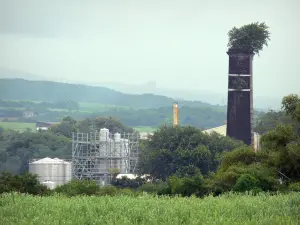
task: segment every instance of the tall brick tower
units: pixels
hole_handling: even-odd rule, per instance
[[[252,71],[252,64],[254,53],[245,51],[237,50],[230,49],[227,53],[229,56],[229,66],[228,89],[227,119],[227,136],[240,140],[249,145],[253,144],[253,94]]]

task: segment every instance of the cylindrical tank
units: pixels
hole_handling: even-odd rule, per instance
[[[52,159],[47,157],[42,159],[29,163],[29,172],[33,174],[37,174],[38,176],[39,181],[42,182],[49,180],[50,180],[49,171],[49,163],[50,163]]]
[[[120,142],[121,138],[121,134],[119,133],[115,133],[114,136],[114,141],[116,142]]]
[[[29,163],[29,172],[35,174],[37,174],[40,182],[51,181],[55,183],[55,186],[64,184],[66,179],[66,168],[65,161],[62,160],[57,158],[53,159],[47,157],[42,159]]]
[[[111,168],[119,169],[120,171],[121,163],[121,134],[119,133],[115,133],[114,136],[114,143],[112,155]]]
[[[70,180],[71,182],[72,176],[72,166],[70,162],[64,162],[65,168],[65,181],[63,182],[68,183]]]
[[[48,188],[51,189],[51,190],[55,188],[56,186],[55,182],[51,181],[45,181],[40,183],[44,185]]]
[[[128,154],[128,148],[129,140],[127,139],[121,139],[120,148],[120,158],[121,156],[119,164],[120,173],[127,173],[126,169],[125,158]]]
[[[64,184],[65,176],[65,169],[64,162],[62,160],[58,159],[53,159],[51,167],[52,167],[50,171],[52,171],[52,181],[53,181],[57,184],[55,185],[60,185]]]
[[[114,154],[112,155],[116,156],[120,156],[121,154],[121,135],[119,133],[115,133],[114,136],[114,148],[113,150]]]
[[[103,129],[100,129],[100,142],[104,142],[108,140],[109,136],[109,130],[105,128],[101,128]]]

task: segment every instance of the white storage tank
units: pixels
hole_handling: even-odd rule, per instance
[[[120,133],[116,133],[115,132],[114,137],[115,142],[120,142],[121,138],[121,134]]]
[[[49,180],[50,178],[48,170],[49,170],[48,167],[49,164],[48,164],[51,160],[52,159],[47,157],[42,159],[29,163],[29,171],[30,173],[38,175],[38,178],[40,182],[43,182]]]
[[[120,170],[121,164],[121,134],[119,133],[115,133],[114,136],[114,146],[113,146],[111,155],[113,159],[111,161],[111,168],[115,168]]]
[[[71,181],[72,177],[72,164],[69,162],[64,161],[65,167],[65,179],[64,183],[67,183]]]
[[[56,187],[55,182],[51,181],[45,181],[40,183],[46,186],[46,187],[52,190],[53,189]]]
[[[118,155],[119,153],[120,158],[119,162],[119,166],[118,167],[116,167],[120,169],[120,173],[126,173],[129,171],[126,171],[126,166],[124,156],[125,158],[128,154],[128,146],[129,140],[127,139],[120,139],[120,149]]]
[[[109,138],[109,130],[107,128],[103,128],[101,129],[100,130],[100,135],[99,139],[100,137],[100,142],[104,142],[108,140]]]
[[[44,182],[49,181],[54,182],[54,186],[65,184],[67,180],[70,180],[71,172],[71,167],[70,163],[60,159],[56,158],[52,159],[47,157],[42,159],[34,161],[30,163],[29,164],[29,172],[38,175],[38,178],[41,183]]]

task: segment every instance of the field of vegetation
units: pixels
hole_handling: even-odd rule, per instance
[[[244,194],[225,194],[219,197],[208,196],[203,199],[196,198],[168,197],[163,197],[143,196],[137,197],[125,196],[81,197],[68,198],[59,195],[48,197],[36,197],[28,195],[10,194],[4,194],[0,199],[0,223],[8,225],[13,224],[84,224],[170,224],[228,224],[232,225],[251,224],[283,224],[287,225],[292,224],[298,224],[300,220],[300,195],[296,193],[292,193],[284,195],[282,194],[272,196],[265,194],[255,196]]]
[[[35,123],[31,123],[15,122],[1,122],[0,120],[0,127],[2,127],[4,129],[9,129],[22,132],[22,131],[26,131],[26,130],[30,129],[30,131],[35,132],[36,130],[36,125]]]

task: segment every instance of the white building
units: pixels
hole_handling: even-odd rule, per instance
[[[226,136],[227,125],[226,124],[218,127],[208,129],[203,131],[204,132],[208,134],[212,134],[210,133],[215,132],[221,135]],[[254,133],[254,147],[255,151],[259,150],[260,148],[260,134],[259,134],[255,132]]]

